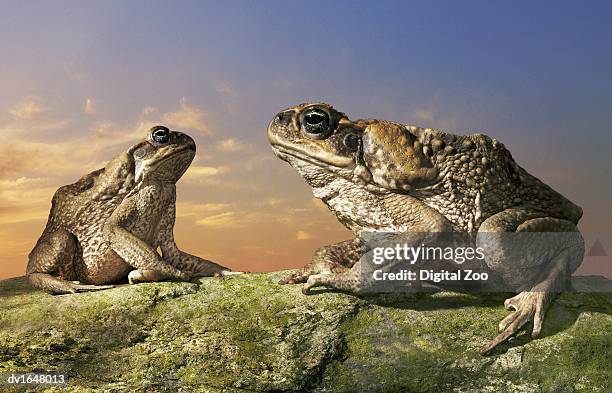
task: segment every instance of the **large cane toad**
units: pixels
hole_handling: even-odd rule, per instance
[[[473,234],[476,243],[484,249],[486,268],[520,294],[505,301],[506,308],[515,310],[499,324],[501,334],[480,350],[485,353],[517,332],[527,321],[534,320],[532,337],[540,336],[544,314],[555,293],[567,287],[571,273],[582,263],[584,245],[576,225],[582,214],[580,208],[517,165],[503,144],[482,134],[461,135],[374,119],[353,121],[325,103],[299,105],[277,113],[269,125],[268,136],[275,154],[290,164],[312,188],[315,196],[321,199],[344,225],[355,233],[356,239],[320,248],[308,265],[281,283],[305,283],[304,293],[317,285],[359,293],[369,284],[360,273],[364,256],[369,252],[361,238],[364,232],[387,232],[395,234],[397,243],[407,239],[416,244],[427,243],[418,234],[449,232],[464,232]],[[540,233],[556,232],[575,234],[569,237],[551,236],[530,249],[513,246],[502,234],[523,232]]]

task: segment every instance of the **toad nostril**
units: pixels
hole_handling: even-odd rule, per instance
[[[285,124],[289,123],[290,119],[291,121],[291,117],[290,113],[286,112],[282,112],[276,115],[276,120],[278,123]]]

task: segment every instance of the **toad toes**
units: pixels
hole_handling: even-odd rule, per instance
[[[485,257],[481,269],[519,294],[506,300],[504,306],[513,312],[499,324],[500,334],[480,350],[484,354],[514,334],[528,321],[533,320],[533,338],[540,336],[544,314],[555,293],[568,288],[570,276],[582,262],[585,246],[576,225],[582,214],[580,208],[517,165],[503,144],[483,134],[461,135],[374,119],[353,121],[326,103],[296,105],[275,115],[268,127],[268,137],[275,154],[294,168],[312,188],[314,195],[322,200],[343,224],[356,235],[355,239],[320,248],[303,269],[280,283],[305,283],[304,293],[318,285],[356,293],[364,292],[372,283],[362,271],[372,251],[364,240],[364,234],[375,232],[391,234],[391,243],[400,244],[426,245],[432,233],[464,233],[483,249]],[[517,247],[511,235],[530,233],[531,247]]]
[[[160,280],[170,278],[189,280],[193,277],[231,274],[230,270],[217,264],[179,250],[174,240],[173,229],[175,220],[176,182],[185,173],[195,156],[196,146],[192,138],[182,132],[172,131],[162,125],[151,128],[146,138],[117,156],[103,168],[87,174],[75,183],[59,188],[53,196],[51,209],[46,227],[30,254],[26,274],[30,283],[35,287],[53,294],[62,294],[111,288],[109,284],[128,278],[130,283]],[[161,255],[157,251],[159,246]]]

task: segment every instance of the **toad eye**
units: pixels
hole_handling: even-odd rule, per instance
[[[163,126],[154,126],[151,130],[151,139],[155,142],[162,144],[168,143],[168,142],[170,138],[170,131],[167,127]]]
[[[331,127],[330,116],[326,111],[317,108],[313,108],[306,111],[302,116],[302,129],[307,136],[313,139],[323,139],[330,135],[332,130]]]

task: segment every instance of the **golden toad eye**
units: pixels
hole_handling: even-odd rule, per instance
[[[302,116],[302,129],[307,136],[313,139],[323,139],[329,136],[332,132],[330,117],[326,111],[317,108],[313,108],[304,112]]]
[[[162,144],[163,144],[167,143],[170,139],[170,131],[167,127],[163,126],[154,126],[151,130],[151,139],[155,142]]]

